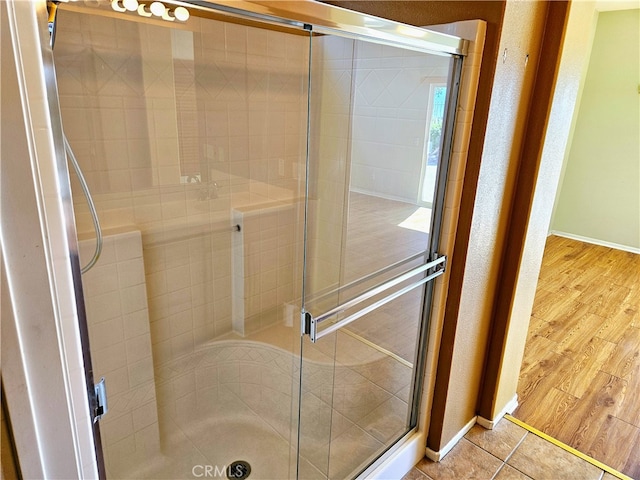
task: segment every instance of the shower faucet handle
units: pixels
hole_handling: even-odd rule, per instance
[[[182,175],[181,174],[180,180],[180,184],[187,185],[200,184],[202,180],[201,179],[201,174],[199,173],[194,173],[196,174]]]
[[[211,199],[217,199],[218,197],[218,183],[215,181],[210,181],[207,188],[208,194],[208,198]]]
[[[218,182],[214,181],[207,182],[205,187],[200,190],[199,199],[203,201],[205,200],[218,199]]]

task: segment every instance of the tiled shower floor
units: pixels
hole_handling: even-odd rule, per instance
[[[299,357],[265,342],[276,336],[280,342],[290,334],[282,327],[266,331],[251,340],[230,340],[215,342],[176,362],[160,367],[156,374],[159,408],[158,414],[161,444],[155,451],[151,448],[145,452],[120,452],[109,473],[108,478],[171,479],[193,478],[193,468],[201,469],[208,465],[220,468],[236,460],[247,460],[252,467],[251,479],[282,479],[295,477],[295,452],[288,445],[296,446],[297,404]],[[300,479],[314,479],[330,478],[335,479],[349,478],[383,450],[387,443],[402,435],[406,428],[407,400],[411,378],[410,368],[341,332],[335,342],[335,359],[318,350],[309,350],[303,366],[307,371],[302,388],[302,406],[300,414]]]

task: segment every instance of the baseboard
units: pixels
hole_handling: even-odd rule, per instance
[[[415,199],[412,200],[404,197],[393,195],[383,193],[355,187],[350,187],[350,192],[381,198],[388,200],[396,201],[406,203],[410,203],[417,204]]]
[[[551,230],[548,235],[553,235],[583,242],[606,247],[629,252],[631,253],[640,254],[640,248],[633,247],[629,246],[587,237],[559,231]]]
[[[473,417],[442,449],[438,451],[431,450],[428,446],[426,449],[425,454],[431,461],[438,462],[444,458],[477,422],[477,417]]]
[[[514,396],[496,416],[491,420],[485,418],[480,416],[477,417],[477,423],[481,426],[486,429],[492,430],[497,423],[507,414],[512,414],[518,406],[518,398],[516,393]]]

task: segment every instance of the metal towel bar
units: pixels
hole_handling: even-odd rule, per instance
[[[305,310],[302,311],[302,330],[304,334],[309,334],[312,342],[341,328],[410,291],[442,275],[445,271],[447,256],[441,256],[434,261],[424,264],[394,278],[354,298],[335,307],[320,315],[314,317],[311,313]],[[319,331],[319,324],[334,316],[387,290],[423,272],[434,268],[438,269],[420,280],[393,293],[354,313],[327,328]]]

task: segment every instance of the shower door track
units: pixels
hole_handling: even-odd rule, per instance
[[[366,39],[387,45],[438,55],[466,56],[468,47],[468,41],[458,37],[352,11],[339,7],[314,1],[294,2],[269,1],[263,2],[254,2],[243,0],[221,0],[214,2],[199,0],[192,0],[188,2],[170,1],[166,3],[191,6],[256,20],[295,28],[308,30],[321,34],[335,34],[360,39]]]

